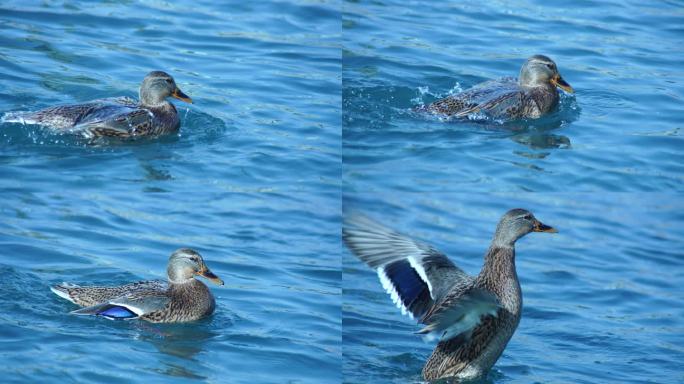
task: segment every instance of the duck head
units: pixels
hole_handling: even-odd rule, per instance
[[[204,277],[218,285],[222,285],[224,284],[222,280],[212,272],[207,267],[199,253],[189,248],[181,248],[173,253],[170,257],[167,270],[168,278],[171,283],[183,283],[188,281],[198,275]]]
[[[140,88],[140,98],[142,105],[151,106],[159,105],[164,103],[167,97],[173,97],[185,102],[192,103],[192,99],[181,91],[176,84],[172,76],[162,71],[152,71],[144,79]]]
[[[527,60],[521,69],[519,77],[519,82],[521,86],[533,87],[542,85],[543,86],[550,84],[563,90],[570,93],[574,92],[573,88],[562,78],[558,71],[556,64],[549,58],[543,55],[534,55]]]
[[[517,240],[529,233],[534,232],[540,232],[557,233],[556,229],[543,223],[536,219],[532,213],[523,209],[513,209],[504,214],[498,223],[494,237],[493,244],[500,247],[512,247]]]

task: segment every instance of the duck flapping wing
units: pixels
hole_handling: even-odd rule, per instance
[[[449,260],[446,256],[429,245],[416,241],[386,227],[361,214],[353,213],[346,216],[343,231],[343,239],[351,251],[360,259],[376,271],[384,288],[401,311],[426,326],[418,332],[428,339],[438,338],[445,340],[470,331],[479,323],[482,315],[495,313],[499,305],[495,297],[490,293],[474,287],[474,278],[468,275]]]

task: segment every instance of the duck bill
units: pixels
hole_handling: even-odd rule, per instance
[[[180,100],[188,103],[192,103],[193,102],[191,98],[185,94],[178,88],[176,87],[171,96]]]
[[[197,273],[199,274],[199,275],[209,280],[218,285],[224,285],[224,282],[217,276],[207,268],[205,268]]]
[[[544,224],[538,221],[534,224],[533,231],[536,232],[540,232],[555,233],[559,232],[556,229],[550,226]]]
[[[551,79],[551,83],[555,85],[556,87],[560,88],[569,93],[574,93],[574,89],[558,74]]]

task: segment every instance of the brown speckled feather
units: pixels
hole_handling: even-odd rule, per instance
[[[86,307],[101,303],[115,298],[141,291],[163,291],[167,289],[168,285],[165,281],[140,281],[119,286],[114,287],[94,286],[83,287],[76,285],[64,283],[53,287],[53,289],[62,292],[67,295],[67,299],[80,306]]]
[[[426,110],[433,113],[461,118],[471,114],[480,112],[492,118],[505,118],[509,119],[522,118],[536,118],[547,112],[558,104],[558,94],[554,87],[538,87],[532,88],[519,86],[515,78],[505,78],[500,80],[485,82],[461,93],[438,100],[427,106]]]
[[[182,322],[195,320],[211,314],[215,308],[215,300],[209,289],[201,282],[195,279],[191,279],[183,284],[170,284],[160,281],[142,281],[115,287],[82,287],[64,284],[53,287],[53,291],[58,291],[64,294],[56,293],[85,308],[74,312],[81,314],[95,314],[102,308],[109,305],[115,305],[125,307],[141,313],[140,318],[152,322]]]
[[[166,293],[170,299],[166,306],[161,310],[150,312],[140,317],[143,319],[152,322],[183,322],[198,319],[209,315],[213,313],[215,308],[215,300],[210,290],[200,281],[193,279],[189,282],[184,284],[172,285]]]
[[[469,333],[439,343],[428,360],[423,370],[424,379],[430,380],[450,376],[457,376],[472,367],[493,365],[503,351],[518,325],[521,316],[522,300],[514,262],[515,254],[513,248],[500,248],[492,247],[486,254],[484,267],[475,282],[475,286],[494,294],[501,304],[496,316],[488,315],[482,316],[480,323]],[[453,305],[449,303],[444,305]]]
[[[39,124],[58,131],[79,134],[88,138],[105,137],[130,138],[145,136],[153,136],[178,131],[180,122],[176,108],[165,98],[174,97],[186,102],[193,101],[179,89],[171,76],[161,71],[153,71],[146,76],[140,88],[140,101],[125,97],[100,99],[81,104],[75,104],[50,107],[34,112],[9,112],[4,115],[2,121],[26,124]]]
[[[104,119],[98,120],[90,120],[79,124],[73,127],[73,131],[82,131],[86,136],[99,137],[114,137],[125,138],[154,135],[157,135],[173,131],[178,129],[180,122],[175,107],[169,103],[161,108],[138,108],[116,115],[111,115]]]
[[[171,254],[167,268],[168,282],[156,281],[141,281],[113,287],[92,286],[84,287],[65,283],[50,287],[55,294],[84,308],[70,312],[76,315],[87,315],[102,316],[112,319],[132,319],[137,318],[152,322],[183,322],[197,320],[214,312],[215,300],[210,290],[201,282],[193,277],[202,276],[222,286],[224,282],[211,272],[198,252],[188,248],[181,248]]]

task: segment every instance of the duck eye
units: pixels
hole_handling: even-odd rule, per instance
[[[165,83],[172,84],[172,80],[170,79],[166,79],[165,81],[167,82]]]
[[[526,215],[522,218],[525,220],[532,220],[532,216],[530,215]]]
[[[554,70],[553,69],[553,64],[546,64],[547,68]]]

